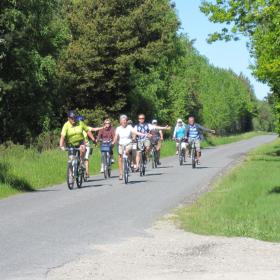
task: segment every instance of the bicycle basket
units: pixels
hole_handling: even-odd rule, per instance
[[[111,152],[111,143],[102,143],[101,146],[101,152]]]

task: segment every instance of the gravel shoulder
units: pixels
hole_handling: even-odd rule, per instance
[[[146,231],[146,235],[141,237],[130,238],[120,243],[95,246],[92,248],[95,253],[92,255],[88,255],[48,272],[47,279],[50,280],[70,279],[97,280],[124,280],[128,279],[143,280],[178,280],[182,279],[203,280],[234,280],[236,279],[243,280],[251,279],[258,280],[271,279],[269,280],[279,279],[280,267],[280,244],[264,242],[246,238],[229,238],[209,236],[202,236],[186,232],[175,227],[173,223],[165,220],[159,222],[153,227]]]

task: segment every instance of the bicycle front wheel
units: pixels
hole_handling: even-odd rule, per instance
[[[124,162],[123,165],[123,173],[125,184],[129,183],[128,182],[129,172],[128,160],[126,158],[122,161]]]
[[[67,169],[67,184],[69,189],[72,190],[73,190],[74,186],[74,181],[75,183],[74,176],[72,162],[68,164]]]
[[[84,175],[84,170],[81,168],[79,168],[78,174],[76,179],[77,187],[80,188],[82,187]]]
[[[107,158],[107,154],[108,153],[104,152],[102,154],[102,161],[104,173],[104,178],[107,179],[108,175],[108,165]]]

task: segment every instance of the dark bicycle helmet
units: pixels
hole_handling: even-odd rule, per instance
[[[77,116],[76,119],[78,121],[84,121],[85,117],[84,119],[84,116]]]
[[[75,119],[77,115],[75,111],[71,110],[72,111],[69,111],[67,115],[69,117],[67,118]]]

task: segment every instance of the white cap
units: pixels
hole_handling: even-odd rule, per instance
[[[128,117],[127,116],[123,114],[123,115],[120,116],[120,121],[122,119],[126,119],[127,121]]]
[[[157,123],[157,120],[155,118],[153,121],[152,119],[152,124]]]
[[[183,122],[182,119],[178,118],[180,119],[177,119],[177,123],[182,122]]]

